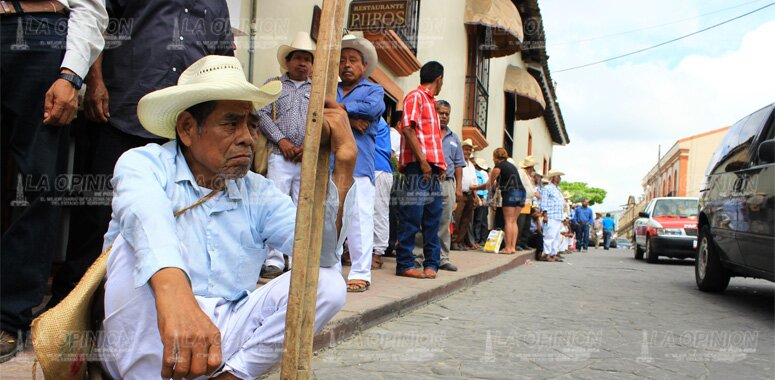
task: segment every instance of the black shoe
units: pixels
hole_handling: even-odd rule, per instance
[[[268,265],[263,267],[261,273],[260,272],[260,277],[266,279],[273,279],[279,276],[284,273],[283,269],[277,266],[272,265]]]
[[[439,267],[439,269],[448,271],[452,271],[454,272],[458,270],[458,269],[455,265],[450,262],[448,262],[441,264]]]
[[[0,363],[6,362],[11,359],[16,355],[20,347],[20,343],[17,335],[4,331],[0,331]]]

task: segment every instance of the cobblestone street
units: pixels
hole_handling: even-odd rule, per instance
[[[529,263],[490,280],[372,329],[316,355],[313,365],[317,378],[390,379],[446,378],[517,379],[530,378],[593,379],[669,378],[772,379],[774,374],[773,284],[762,280],[733,278],[727,291],[720,295],[706,294],[697,290],[694,283],[693,260],[662,260],[656,265],[633,260],[631,250],[592,250],[588,253],[569,255],[563,263]]]

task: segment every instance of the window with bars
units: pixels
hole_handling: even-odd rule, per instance
[[[492,43],[492,37],[491,30],[480,26],[468,28],[468,64],[466,80],[466,112],[464,120],[464,126],[477,127],[486,137],[487,127],[488,104],[489,96],[488,92],[490,63],[489,60],[485,55],[486,48]]]
[[[420,0],[407,0],[406,27],[397,29],[395,31],[413,53],[417,56],[417,47],[419,23]]]

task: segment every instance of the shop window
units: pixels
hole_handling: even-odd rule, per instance
[[[489,94],[488,93],[490,61],[485,55],[486,47],[492,44],[492,37],[491,30],[480,26],[468,28],[468,65],[466,79],[466,111],[464,121],[464,126],[477,127],[485,137],[487,133],[487,122]]]

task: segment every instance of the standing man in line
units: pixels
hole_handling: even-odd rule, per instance
[[[390,217],[389,219],[391,194],[393,182],[393,171],[391,163],[391,150],[390,129],[386,121],[382,118],[380,118],[377,129],[375,152],[375,187],[376,193],[374,209],[374,243],[372,259],[371,270],[381,269],[382,265],[382,258],[388,246],[388,241],[390,233]]]
[[[0,20],[0,40],[2,68],[0,76],[0,120],[0,164],[2,168],[2,244],[2,264],[0,290],[0,363],[9,360],[16,354],[33,318],[32,309],[41,303],[54,256],[58,246],[62,207],[51,204],[46,198],[58,196],[54,186],[58,175],[65,171],[69,126],[78,110],[78,92],[89,69],[104,47],[103,33],[109,21],[103,1],[78,1],[23,1],[3,2]],[[85,267],[80,271],[62,270],[54,279],[58,283],[61,276],[79,278],[85,271]],[[81,261],[81,255],[69,259]]]
[[[476,170],[472,161],[472,157],[475,147],[471,139],[467,139],[462,142],[463,155],[465,162],[465,166],[462,170],[461,188],[462,196],[457,198],[457,204],[454,211],[455,225],[455,231],[452,240],[452,250],[463,250],[478,249],[477,245],[474,241],[469,241],[469,231],[472,227],[473,215],[475,204],[475,192],[469,188],[477,185],[477,181]]]
[[[519,233],[517,244],[518,249],[528,249],[527,241],[530,235],[530,228],[531,212],[533,204],[533,198],[536,191],[533,182],[533,176],[535,172],[535,160],[533,156],[529,155],[519,162],[518,169],[521,181],[525,187],[526,195],[525,205],[522,209],[517,222]]]
[[[369,289],[371,281],[371,271],[374,242],[375,174],[375,148],[378,123],[385,109],[384,100],[384,88],[367,80],[377,67],[378,61],[376,50],[368,40],[351,35],[343,37],[339,71],[341,81],[338,86],[336,100],[326,100],[331,108],[340,108],[347,111],[356,141],[358,152],[354,174],[354,182],[357,190],[356,205],[347,237],[350,256],[352,264],[347,283],[347,292],[363,292]]]
[[[476,194],[480,202],[476,207],[474,212],[473,227],[473,234],[475,243],[482,245],[486,243],[488,231],[488,191],[485,189],[482,190],[477,190]],[[489,167],[484,159],[480,157],[474,159],[475,166],[477,170],[477,181],[476,185],[486,184],[489,179],[488,171]]]
[[[438,232],[442,214],[442,206],[440,178],[448,170],[444,155],[439,117],[436,110],[436,98],[442,89],[444,69],[440,63],[433,61],[424,64],[420,71],[420,85],[404,97],[401,155],[398,168],[405,174],[405,182],[402,186],[399,210],[399,220],[396,275],[413,278],[435,278],[440,264],[440,246]],[[414,255],[415,235],[422,230],[423,235],[424,270],[420,271],[415,265]]]
[[[111,189],[109,179],[120,156],[128,150],[151,143],[163,143],[168,140],[149,133],[139,123],[136,110],[139,99],[149,92],[174,85],[183,71],[195,61],[207,55],[233,56],[234,43],[229,22],[229,12],[225,2],[219,1],[206,3],[192,2],[185,6],[178,2],[152,2],[133,0],[124,1],[108,0],[106,4],[111,24],[120,26],[111,28],[106,49],[93,64],[87,77],[84,104],[85,120],[81,123],[76,139],[74,172],[91,177],[103,177],[109,180],[99,182],[105,187],[83,189],[83,196],[88,197],[101,193],[106,195],[98,205],[72,207],[67,257],[84,255],[84,259],[66,270],[70,275],[60,278],[66,282],[52,285],[52,299],[55,303],[68,293],[54,289],[72,289],[85,271],[102,251],[103,236],[111,219]],[[201,29],[192,30],[179,25],[202,25]]]
[[[440,244],[440,262],[439,269],[451,271],[459,270],[449,259],[449,255],[451,244],[451,237],[449,227],[452,218],[456,200],[462,198],[462,168],[466,166],[460,139],[448,126],[450,118],[451,106],[446,100],[438,100],[436,104],[442,138],[442,147],[446,165],[445,178],[441,181],[442,211],[438,232]],[[422,264],[424,257],[423,253],[415,252],[415,264]]]
[[[561,240],[560,231],[561,233],[562,222],[564,218],[563,211],[565,200],[558,187],[561,180],[561,176],[565,174],[556,170],[552,170],[547,173],[549,183],[542,188],[540,207],[542,211],[546,211],[547,221],[543,229],[544,239],[544,252],[547,256],[547,261],[559,261],[556,257],[559,251]]]
[[[283,45],[278,48],[277,59],[284,74],[280,77],[269,78],[265,83],[277,80],[282,82],[282,93],[275,103],[265,106],[258,112],[261,131],[273,147],[268,159],[267,178],[273,181],[275,186],[284,194],[290,195],[293,202],[297,206],[300,189],[302,152],[306,128],[306,121],[311,85],[310,77],[314,60],[315,46],[308,34],[300,31],[289,45]],[[280,275],[286,269],[283,254],[278,250],[272,249],[267,254],[266,263],[261,272],[261,278],[272,279]]]
[[[577,243],[577,250],[586,252],[588,248],[589,234],[590,228],[594,223],[594,213],[589,206],[589,199],[584,199],[581,207],[575,207],[575,218],[577,229],[576,233]]]
[[[609,250],[610,243],[613,232],[615,229],[615,224],[613,219],[610,213],[606,213],[606,217],[602,221],[603,234],[604,242],[604,249]]]

